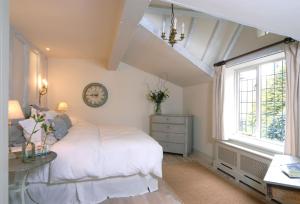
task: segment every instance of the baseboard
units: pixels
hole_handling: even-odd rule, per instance
[[[213,158],[206,154],[198,150],[196,150],[194,149],[192,154],[189,157],[193,160],[210,169],[214,168],[213,167]]]

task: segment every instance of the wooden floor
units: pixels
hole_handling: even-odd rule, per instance
[[[138,196],[135,197],[110,199],[103,202],[103,204],[182,204],[224,204],[260,204],[264,203],[264,199],[259,199],[249,193],[230,183],[201,165],[198,163],[188,158],[184,158],[181,156],[167,154],[164,155],[163,172],[163,180],[160,180],[159,185],[159,191]]]

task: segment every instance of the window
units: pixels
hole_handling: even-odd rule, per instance
[[[286,108],[285,110],[286,93],[285,89],[286,85],[286,67],[284,58],[275,60],[240,69],[236,71],[236,82],[237,110],[238,132],[244,137],[256,139],[279,144],[282,144],[285,138],[285,126]]]

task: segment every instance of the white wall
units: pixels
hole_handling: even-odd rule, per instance
[[[185,87],[183,91],[184,103],[184,112],[192,114],[194,116],[193,127],[194,134],[193,141],[193,146],[194,150],[198,151],[211,158],[213,158],[213,141],[211,136],[212,132],[212,82],[207,83],[203,83],[195,86]]]
[[[12,99],[18,100],[23,107],[25,107],[30,104],[38,104],[38,77],[47,79],[47,57],[33,45],[28,41],[19,33],[11,26],[10,39],[10,69],[9,98]],[[42,97],[42,105],[46,105],[46,97]]]
[[[48,105],[51,109],[55,109],[57,105],[60,101],[66,101],[69,105],[69,114],[78,117],[96,124],[104,123],[105,124],[121,124],[133,126],[140,128],[147,132],[149,129],[149,115],[153,113],[153,105],[146,100],[147,84],[154,87],[158,81],[157,77],[130,66],[122,62],[116,71],[109,71],[98,65],[93,61],[76,59],[49,59],[48,72],[49,86]],[[82,97],[82,92],[85,86],[92,82],[98,82],[104,84],[108,90],[109,95],[107,103],[98,108],[91,108],[84,104]],[[183,88],[170,83],[165,84],[169,89],[170,93],[170,97],[162,107],[164,113],[182,113],[183,103]]]

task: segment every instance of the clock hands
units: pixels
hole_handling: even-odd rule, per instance
[[[92,94],[88,95],[88,94],[85,96],[89,96],[98,97],[100,95],[98,94]]]

